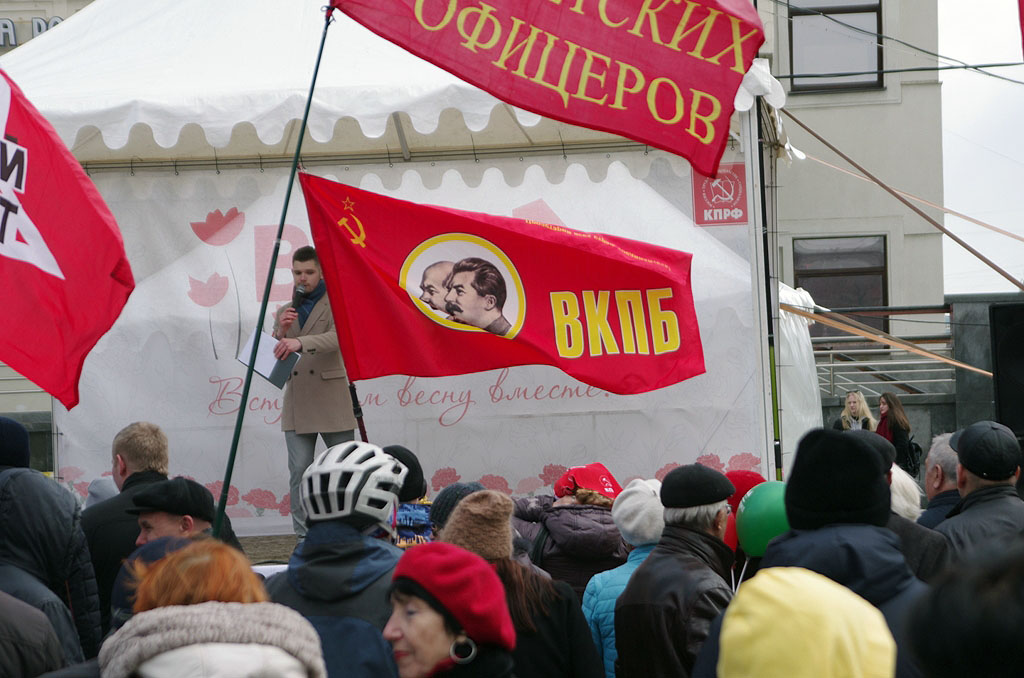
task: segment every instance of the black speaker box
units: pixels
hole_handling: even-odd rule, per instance
[[[995,304],[990,307],[990,324],[992,343],[992,364],[993,370],[996,420],[1010,428],[1019,438],[1024,436],[1024,303],[1010,303],[1006,304]]]

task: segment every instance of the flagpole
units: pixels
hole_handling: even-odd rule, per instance
[[[303,138],[306,130],[313,95],[329,26],[333,22],[332,15],[334,7],[332,2],[325,10],[325,21],[305,108],[301,123],[282,210],[266,280],[256,329],[262,328],[268,305],[282,236],[300,156]],[[257,331],[249,358],[224,479],[212,529],[213,536],[217,538],[220,534],[229,494],[229,490],[246,408],[261,336],[261,332]]]

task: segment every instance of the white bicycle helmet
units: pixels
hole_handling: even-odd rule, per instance
[[[407,468],[376,445],[364,442],[354,441],[330,447],[318,456],[303,474],[299,495],[309,521],[318,521],[348,517],[363,517],[391,531],[392,518],[398,502],[398,494],[408,472]]]

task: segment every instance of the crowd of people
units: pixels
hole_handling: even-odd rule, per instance
[[[254,572],[227,520],[215,538],[213,496],[187,477],[168,478],[168,437],[154,423],[134,422],[114,436],[110,461],[118,494],[82,510],[67,489],[29,467],[28,433],[15,421],[0,418],[0,675],[35,677],[230,676],[452,678],[586,678],[804,676],[916,677],[1015,676],[1024,673],[1024,647],[1018,641],[1017,621],[1024,621],[1024,502],[1017,492],[1022,449],[1010,429],[988,420],[934,438],[923,467],[924,511],[920,485],[900,467],[897,444],[882,434],[859,394],[851,395],[837,426],[809,431],[800,441],[785,483],[748,471],[721,472],[698,464],[677,466],[661,479],[633,479],[624,488],[600,462],[567,469],[547,494],[516,499],[474,483],[454,483],[430,500],[417,455],[405,448],[345,440],[314,456],[297,483],[304,531],[285,569],[265,580]],[[896,399],[881,414],[889,433],[909,428]]]

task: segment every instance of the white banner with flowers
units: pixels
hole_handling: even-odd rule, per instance
[[[578,382],[552,367],[523,367],[434,379],[394,376],[357,383],[370,442],[406,445],[420,456],[431,494],[453,481],[479,480],[486,486],[519,495],[545,492],[566,467],[600,460],[625,485],[630,478],[661,476],[677,464],[700,462],[721,470],[748,469],[769,473],[757,324],[752,301],[747,224],[701,228],[692,223],[693,195],[689,166],[666,154],[632,152],[564,159],[499,160],[480,164],[438,163],[413,170],[387,167],[317,167],[317,174],[404,199],[502,215],[511,215],[653,242],[693,253],[693,289],[708,372],[682,383],[643,395],[617,396]],[[120,318],[88,358],[82,377],[80,406],[57,414],[59,476],[82,495],[91,479],[110,473],[110,444],[115,432],[135,420],[151,421],[163,427],[171,441],[171,474],[193,477],[219,496],[237,413],[245,408],[244,425],[227,508],[239,534],[268,534],[290,530],[286,451],[279,423],[282,392],[257,376],[246,403],[240,402],[245,368],[235,359],[255,325],[287,179],[286,169],[97,174],[92,177],[119,221],[138,286]],[[296,187],[276,267],[267,318],[291,297],[290,254],[310,241],[302,199]],[[388,322],[386,318],[367,318],[364,323]]]

